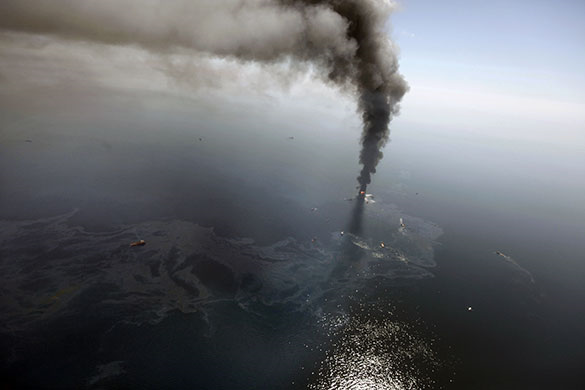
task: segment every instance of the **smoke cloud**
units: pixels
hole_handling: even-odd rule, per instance
[[[390,119],[398,112],[398,103],[409,87],[398,71],[396,51],[383,29],[393,8],[392,2],[381,0],[107,0],[94,1],[72,0],[38,1],[4,0],[0,4],[0,30],[4,32],[16,32],[40,35],[48,35],[74,40],[114,45],[138,46],[155,53],[170,54],[179,51],[190,51],[220,57],[262,63],[289,61],[300,64],[311,64],[320,77],[357,96],[358,108],[363,120],[362,148],[359,159],[363,167],[358,178],[361,190],[365,190],[383,154],[381,150],[388,140]]]

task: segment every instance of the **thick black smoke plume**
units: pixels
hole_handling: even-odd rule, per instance
[[[183,53],[187,50],[214,56],[235,58],[243,61],[274,62],[290,59],[297,63],[311,63],[322,78],[350,91],[358,96],[358,107],[363,119],[362,148],[359,159],[363,167],[358,179],[362,191],[368,185],[379,161],[383,155],[381,151],[388,138],[389,119],[398,111],[398,103],[408,88],[398,69],[396,53],[385,31],[385,26],[394,5],[387,0],[99,0],[62,0],[44,1],[1,0],[0,5],[0,34],[21,33],[39,35],[49,35],[66,39],[115,45],[134,45],[164,55],[177,51]]]
[[[382,149],[388,140],[389,132],[389,123],[393,114],[398,113],[398,103],[408,89],[407,83],[398,72],[397,56],[387,35],[383,30],[391,9],[391,4],[385,1],[362,0],[290,0],[284,2],[306,6],[318,4],[328,7],[347,21],[346,35],[348,39],[356,42],[356,50],[349,62],[344,58],[334,58],[331,67],[330,77],[334,80],[349,78],[350,83],[356,87],[359,98],[358,107],[361,112],[363,121],[362,148],[360,154],[360,162],[363,167],[357,179],[360,185],[360,192],[365,190],[371,179],[371,175],[376,172],[376,166],[383,156]]]

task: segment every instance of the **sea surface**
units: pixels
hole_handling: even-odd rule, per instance
[[[373,389],[585,389],[585,213],[581,199],[585,185],[581,151],[520,142],[397,121],[390,142],[365,199],[355,198],[359,128],[352,111],[342,118],[326,112],[314,119],[310,106],[289,111],[276,107],[260,116],[244,108],[226,108],[226,116],[202,108],[185,111],[159,107],[157,102],[121,109],[115,101],[95,101],[91,115],[5,112],[0,140],[0,377],[7,388]],[[143,239],[145,246],[129,245]]]

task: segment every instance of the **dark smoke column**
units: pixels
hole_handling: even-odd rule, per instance
[[[409,88],[407,83],[398,72],[398,63],[395,50],[384,28],[392,8],[391,2],[383,0],[291,0],[284,3],[306,6],[323,6],[328,7],[348,21],[347,39],[355,41],[357,46],[354,57],[349,60],[345,58],[334,58],[330,65],[332,70],[329,76],[335,82],[348,82],[354,85],[359,97],[358,108],[361,113],[363,121],[362,148],[359,157],[362,169],[357,179],[360,185],[360,191],[364,191],[371,180],[371,175],[376,172],[376,166],[383,156],[381,149],[385,146],[389,136],[389,123],[393,115],[398,113],[398,103]]]
[[[348,6],[342,7],[349,11],[344,16],[350,21],[348,35],[359,43],[356,55],[356,61],[357,73],[355,81],[359,96],[359,109],[362,113],[363,124],[362,147],[359,158],[363,167],[357,179],[360,185],[360,191],[364,191],[371,180],[371,175],[376,172],[376,166],[383,156],[382,149],[388,140],[389,134],[389,123],[393,114],[398,113],[398,103],[408,89],[407,83],[398,72],[398,61],[390,40],[384,31],[384,24],[388,16],[386,12],[382,12],[380,3],[385,2],[355,0],[346,2]]]

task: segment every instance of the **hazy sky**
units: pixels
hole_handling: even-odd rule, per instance
[[[581,1],[506,1],[474,2],[456,1],[436,2],[420,0],[402,0],[402,11],[395,14],[393,18],[395,36],[402,46],[402,65],[421,75],[435,79],[441,76],[482,84],[497,83],[492,88],[509,89],[523,94],[545,97],[555,97],[583,102],[585,77],[582,71],[585,67],[585,25],[582,21],[585,16],[585,3]],[[531,81],[530,77],[542,77],[541,82]]]
[[[581,1],[493,1],[487,2],[402,0],[401,11],[392,15],[393,34],[401,49],[401,68],[412,87],[404,106],[412,109],[403,111],[404,115],[415,120],[417,115],[440,122],[462,126],[480,118],[496,132],[501,124],[518,136],[585,145],[585,50],[585,24],[581,23],[585,15],[585,3]]]

